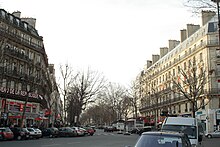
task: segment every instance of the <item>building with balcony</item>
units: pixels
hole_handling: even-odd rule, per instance
[[[160,48],[160,55],[152,55],[152,60],[148,60],[142,72],[138,76],[139,84],[141,85],[139,89],[141,102],[140,108],[139,110],[142,115],[147,117],[151,123],[151,125],[155,125],[163,121],[165,115],[171,115],[192,116],[193,109],[192,102],[182,94],[178,93],[175,89],[174,81],[171,79],[177,79],[183,77],[180,73],[180,68],[188,74],[193,74],[189,69],[191,63],[196,63],[197,68],[205,71],[206,83],[202,87],[200,98],[196,99],[196,105],[204,105],[195,112],[196,117],[205,123],[206,131],[210,132],[217,128],[220,123],[220,118],[216,112],[220,107],[220,71],[220,50],[218,36],[218,19],[214,12],[208,11],[202,11],[202,25],[187,24],[187,29],[180,30],[180,41],[174,40],[168,40],[169,47],[164,47]],[[183,79],[182,85],[186,91],[189,91],[189,85],[185,84]],[[195,74],[199,75],[199,71]]]
[[[48,109],[50,113],[48,115],[49,120],[50,124],[54,125],[58,127],[59,126],[63,123],[63,121],[61,117],[63,113],[62,101],[60,95],[56,81],[55,71],[54,64],[49,64],[49,70],[50,80],[52,84],[52,92],[49,99],[48,100]]]
[[[4,9],[0,9],[0,101],[1,125],[17,125],[21,124],[21,120],[25,120],[22,123],[26,125],[38,124],[49,119],[45,117],[45,113],[48,108],[48,101],[53,90],[53,89],[48,70],[48,60],[46,52],[44,46],[43,41],[43,37],[39,35],[37,30],[35,28],[36,19],[32,18],[20,18],[20,12],[7,13]]]

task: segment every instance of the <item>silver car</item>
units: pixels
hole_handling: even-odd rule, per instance
[[[152,131],[148,132],[143,132],[140,137],[136,143],[135,147],[192,147],[192,146],[189,139],[187,135],[182,133],[176,132],[157,132]]]
[[[216,130],[216,131],[211,133],[207,133],[205,136],[209,138],[216,137],[220,137],[220,130]]]

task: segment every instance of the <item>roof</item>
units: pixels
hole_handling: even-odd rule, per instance
[[[142,135],[148,135],[161,136],[159,135],[168,136],[173,136],[180,137],[184,136],[184,133],[175,132],[169,131],[164,131],[166,132],[160,131],[152,131],[148,132],[143,132]]]
[[[195,126],[196,124],[196,119],[195,118],[187,117],[168,117],[164,120],[164,124],[170,125],[168,124],[172,125],[170,124],[175,125],[188,125],[193,126],[191,125]]]

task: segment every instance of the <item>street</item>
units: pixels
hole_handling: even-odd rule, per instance
[[[122,147],[129,146],[133,147],[139,137],[137,134],[128,135],[118,134],[115,132],[103,132],[103,130],[97,130],[94,136],[74,137],[70,137],[50,138],[43,138],[31,140],[15,141],[1,141],[0,143],[0,147],[89,147]],[[202,144],[202,147],[219,147],[220,145],[220,138],[215,138],[209,139],[205,138]]]
[[[203,147],[219,147],[220,145],[220,138],[215,138],[207,139],[209,138],[204,138],[204,140],[202,146]]]
[[[75,137],[71,137],[51,138],[43,138],[31,140],[15,141],[1,141],[0,143],[0,147],[74,147],[101,147],[124,147],[128,145],[133,146],[134,146],[135,143],[139,136],[137,134],[129,135],[117,134],[116,132],[110,133],[112,132],[103,132],[103,130],[97,130],[94,136]]]

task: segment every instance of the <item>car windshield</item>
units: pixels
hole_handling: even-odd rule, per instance
[[[135,146],[136,147],[162,147],[160,146],[167,147],[174,147],[179,146],[177,147],[182,147],[182,142],[181,138],[177,136],[173,136],[159,135],[142,135]]]
[[[29,132],[27,128],[22,128],[22,131],[27,132]]]
[[[195,126],[191,126],[177,125],[163,125],[162,130],[173,131],[180,132],[184,132],[182,133],[187,134],[188,138],[191,139],[196,139],[197,137],[196,133],[197,131]]]

